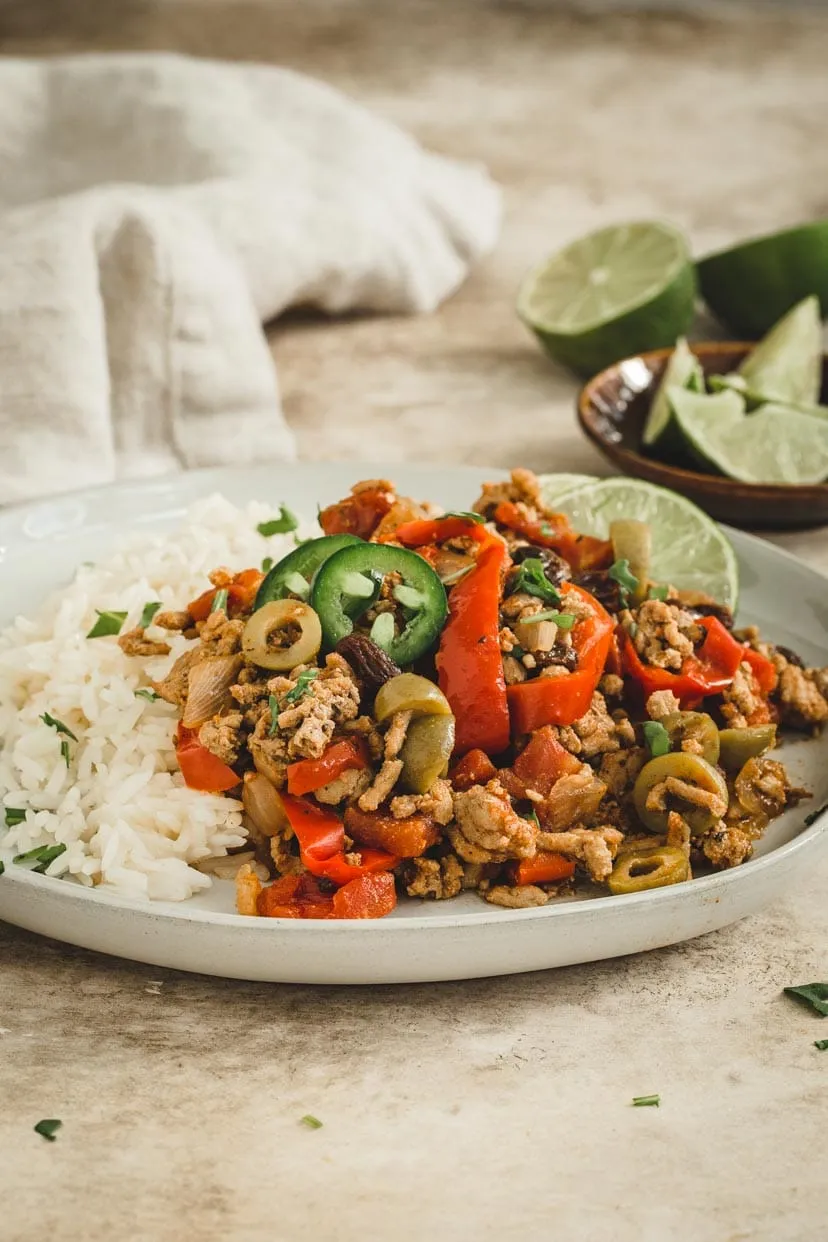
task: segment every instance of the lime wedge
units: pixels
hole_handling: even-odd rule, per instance
[[[707,381],[710,388],[713,392],[720,392],[727,389],[740,393],[744,398],[748,412],[752,412],[773,399],[749,387],[742,376],[737,373],[730,373],[722,376],[709,376]],[[775,404],[784,404],[786,408],[794,409],[798,412],[820,418],[828,418],[828,406],[806,402],[796,402],[792,401],[780,402]]]
[[[704,374],[700,363],[688,346],[685,338],[681,337],[677,342],[666,367],[649,411],[642,438],[643,444],[666,454],[679,438],[667,393],[670,387],[684,388],[703,394],[705,390]]]
[[[639,222],[605,228],[574,242],[545,261],[527,276],[520,290],[517,309],[520,316],[535,333],[551,357],[586,378],[622,358],[644,351],[670,345],[688,328],[694,313],[696,278],[684,237],[672,227],[659,223]]]
[[[753,414],[740,413],[734,406],[742,401],[736,392],[722,392],[713,396],[688,401],[686,393],[677,390],[670,395],[679,425],[696,455],[719,472],[741,482],[773,484],[805,484],[821,482],[828,476],[828,422],[782,405],[768,404]],[[725,412],[723,404],[729,397],[734,404]]]
[[[608,538],[611,522],[622,519],[634,519],[648,523],[652,532],[651,575],[654,580],[684,589],[705,592],[718,601],[735,609],[738,597],[738,567],[732,547],[720,528],[699,508],[682,496],[644,481],[630,478],[603,479],[559,498],[557,504],[570,518],[576,530],[603,538]]]
[[[744,243],[709,256],[698,263],[698,273],[703,295],[712,311],[739,335],[748,338],[755,338],[770,330],[781,317],[804,298],[813,295],[820,300],[823,315],[828,313],[828,218]]]
[[[748,390],[762,395],[763,399],[796,404],[802,403],[817,404],[820,395],[822,374],[822,329],[818,298],[810,296],[799,303],[782,318],[760,342],[740,366],[738,373],[745,380]]]
[[[552,473],[539,476],[539,480],[543,499],[548,508],[555,509],[558,497],[597,481],[596,477],[582,474],[563,473]]]

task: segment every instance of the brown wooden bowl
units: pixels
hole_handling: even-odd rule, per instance
[[[642,453],[641,436],[652,398],[672,350],[667,348],[628,358],[604,370],[586,384],[579,394],[577,408],[581,428],[598,449],[624,473],[662,485],[686,496],[715,518],[741,527],[782,528],[812,527],[828,522],[828,484],[789,485],[749,484],[669,464]],[[699,360],[706,375],[734,372],[754,345],[741,342],[691,343],[691,349]],[[828,354],[823,359],[823,402],[828,394]]]

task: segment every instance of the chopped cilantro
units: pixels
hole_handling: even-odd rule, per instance
[[[441,515],[441,520],[447,518],[457,518],[467,520],[478,524],[482,524],[486,521],[483,515],[472,511],[449,511]]]
[[[26,819],[26,809],[7,807],[5,809],[5,823],[7,827],[13,827],[18,825]]]
[[[556,588],[545,575],[542,562],[539,558],[528,558],[520,564],[519,568],[510,585],[511,593],[526,593],[541,599],[546,602],[557,605],[561,604],[561,596]]]
[[[16,864],[27,862],[35,862],[39,865],[33,869],[43,872],[49,864],[66,851],[66,844],[56,844],[49,846],[40,846],[15,856],[13,860]]]
[[[302,1124],[311,1129],[315,1130],[323,1127],[323,1123],[315,1116],[308,1114],[300,1119]]]
[[[141,688],[134,691],[135,697],[143,698],[150,702],[156,701],[161,697],[158,693],[149,688]]]
[[[77,737],[68,726],[56,718],[52,717],[47,711],[40,718],[46,725],[55,728],[58,734],[62,734],[75,741],[79,741]]]
[[[156,613],[160,610],[161,606],[160,601],[153,601],[145,604],[139,622],[139,627],[143,629],[150,625]]]
[[[281,504],[279,517],[260,523],[257,527],[258,532],[264,537],[291,532],[297,529],[299,523],[297,518],[287,506]]]
[[[639,588],[639,580],[631,573],[629,562],[626,558],[614,561],[607,572],[609,578],[619,584],[622,604],[626,607],[630,596]]]
[[[311,683],[318,677],[320,670],[317,668],[309,668],[300,673],[293,688],[283,697],[283,704],[296,704],[308,691]]]
[[[635,1107],[660,1106],[660,1094],[647,1095],[649,1096],[634,1097],[631,1104]]]
[[[815,1040],[814,1045],[819,1051],[828,1050],[828,1039],[822,1039],[820,1040]]]
[[[127,615],[127,611],[102,611],[95,609],[98,619],[86,636],[88,639],[119,634]]]
[[[70,753],[68,740],[64,738],[60,744],[60,752],[68,769],[70,765]]]
[[[662,723],[650,720],[643,723],[643,732],[651,757],[656,758],[668,754],[671,748],[670,736]]]
[[[34,1127],[34,1131],[50,1142],[55,1142],[57,1131],[62,1127],[62,1121],[58,1119],[45,1119],[38,1122]]]
[[[665,584],[652,586],[648,590],[648,599],[660,601],[664,601],[668,598],[669,590],[669,585]]]
[[[817,982],[812,984],[785,987],[784,992],[810,1005],[819,1014],[824,1017],[828,1015],[828,982]]]
[[[575,624],[578,618],[573,614],[558,612],[554,610],[547,610],[521,618],[521,624],[533,624],[548,620],[554,622],[561,630],[570,630]]]
[[[539,528],[541,534],[546,537],[553,537],[556,533],[550,523],[544,521]]]
[[[268,732],[270,737],[274,735],[278,732],[278,725],[277,720],[280,710],[278,698],[274,695],[270,695],[268,699],[271,716],[271,724]]]
[[[225,587],[215,592],[210,611],[212,613],[221,611],[226,612],[228,603],[228,591]]]
[[[525,818],[535,826],[539,831],[540,827],[540,823],[535,809],[532,807],[526,815]]]
[[[821,806],[810,812],[805,816],[804,821],[805,825],[809,826],[822,816],[828,809],[828,803],[823,803]]]
[[[264,558],[261,565],[261,569],[264,574],[268,573],[273,566],[275,560],[269,556]]]
[[[527,653],[520,645],[515,645],[508,654],[512,655],[516,660],[522,660]]]

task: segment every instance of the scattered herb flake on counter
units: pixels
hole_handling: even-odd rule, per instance
[[[301,1118],[301,1124],[303,1124],[309,1128],[315,1130],[323,1127],[323,1123],[315,1116],[308,1114]]]
[[[225,588],[216,591],[210,610],[211,613],[222,611],[226,612],[228,601],[228,590]]]
[[[26,809],[7,807],[5,809],[5,823],[7,827],[13,827],[18,825],[24,821],[26,817]]]
[[[278,518],[272,519],[259,524],[257,530],[262,536],[267,537],[277,534],[289,533],[297,529],[299,523],[297,518],[287,506],[283,505],[280,508],[280,514]]]
[[[54,1142],[56,1138],[57,1132],[62,1126],[62,1121],[58,1119],[45,1119],[40,1121],[33,1127],[34,1131],[50,1142]]]
[[[153,601],[145,604],[139,622],[139,627],[143,629],[150,625],[155,615],[161,608],[161,601]]]
[[[522,562],[516,575],[511,585],[512,594],[522,592],[532,595],[545,601],[557,605],[561,604],[561,596],[556,588],[545,575],[542,562],[539,558],[528,558]]]
[[[617,583],[621,589],[622,603],[626,606],[630,596],[639,588],[639,581],[631,572],[628,559],[615,560],[607,572],[608,577]]]
[[[823,1039],[814,1041],[814,1045],[819,1051],[828,1050],[828,1039]]]
[[[651,757],[656,758],[668,754],[671,747],[669,735],[663,724],[657,721],[645,721],[642,726],[645,739]]]
[[[631,1104],[636,1107],[660,1106],[660,1094],[653,1094],[639,1097],[634,1097]]]
[[[86,636],[89,639],[107,636],[113,636],[119,634],[127,615],[127,611],[103,611],[95,609],[98,619]]]
[[[141,688],[134,691],[135,697],[142,698],[150,702],[156,701],[161,697],[155,691],[149,688]]]
[[[669,592],[669,586],[666,584],[659,585],[650,587],[648,591],[648,599],[655,600],[663,602],[667,600]]]
[[[784,992],[808,1004],[819,1014],[824,1017],[828,1015],[828,982],[816,982],[811,984],[785,987]]]
[[[48,726],[54,728],[57,732],[77,742],[78,738],[70,728],[64,723],[46,712],[39,718]]]

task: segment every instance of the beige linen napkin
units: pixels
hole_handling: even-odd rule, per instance
[[[276,377],[261,325],[292,305],[311,305],[333,313],[355,308],[395,313],[430,311],[462,282],[471,262],[494,245],[499,221],[499,193],[483,171],[425,152],[408,135],[323,84],[281,68],[212,62],[171,55],[119,55],[0,61],[0,491],[5,502],[114,479],[184,467],[294,457],[294,441],[280,411]]]

